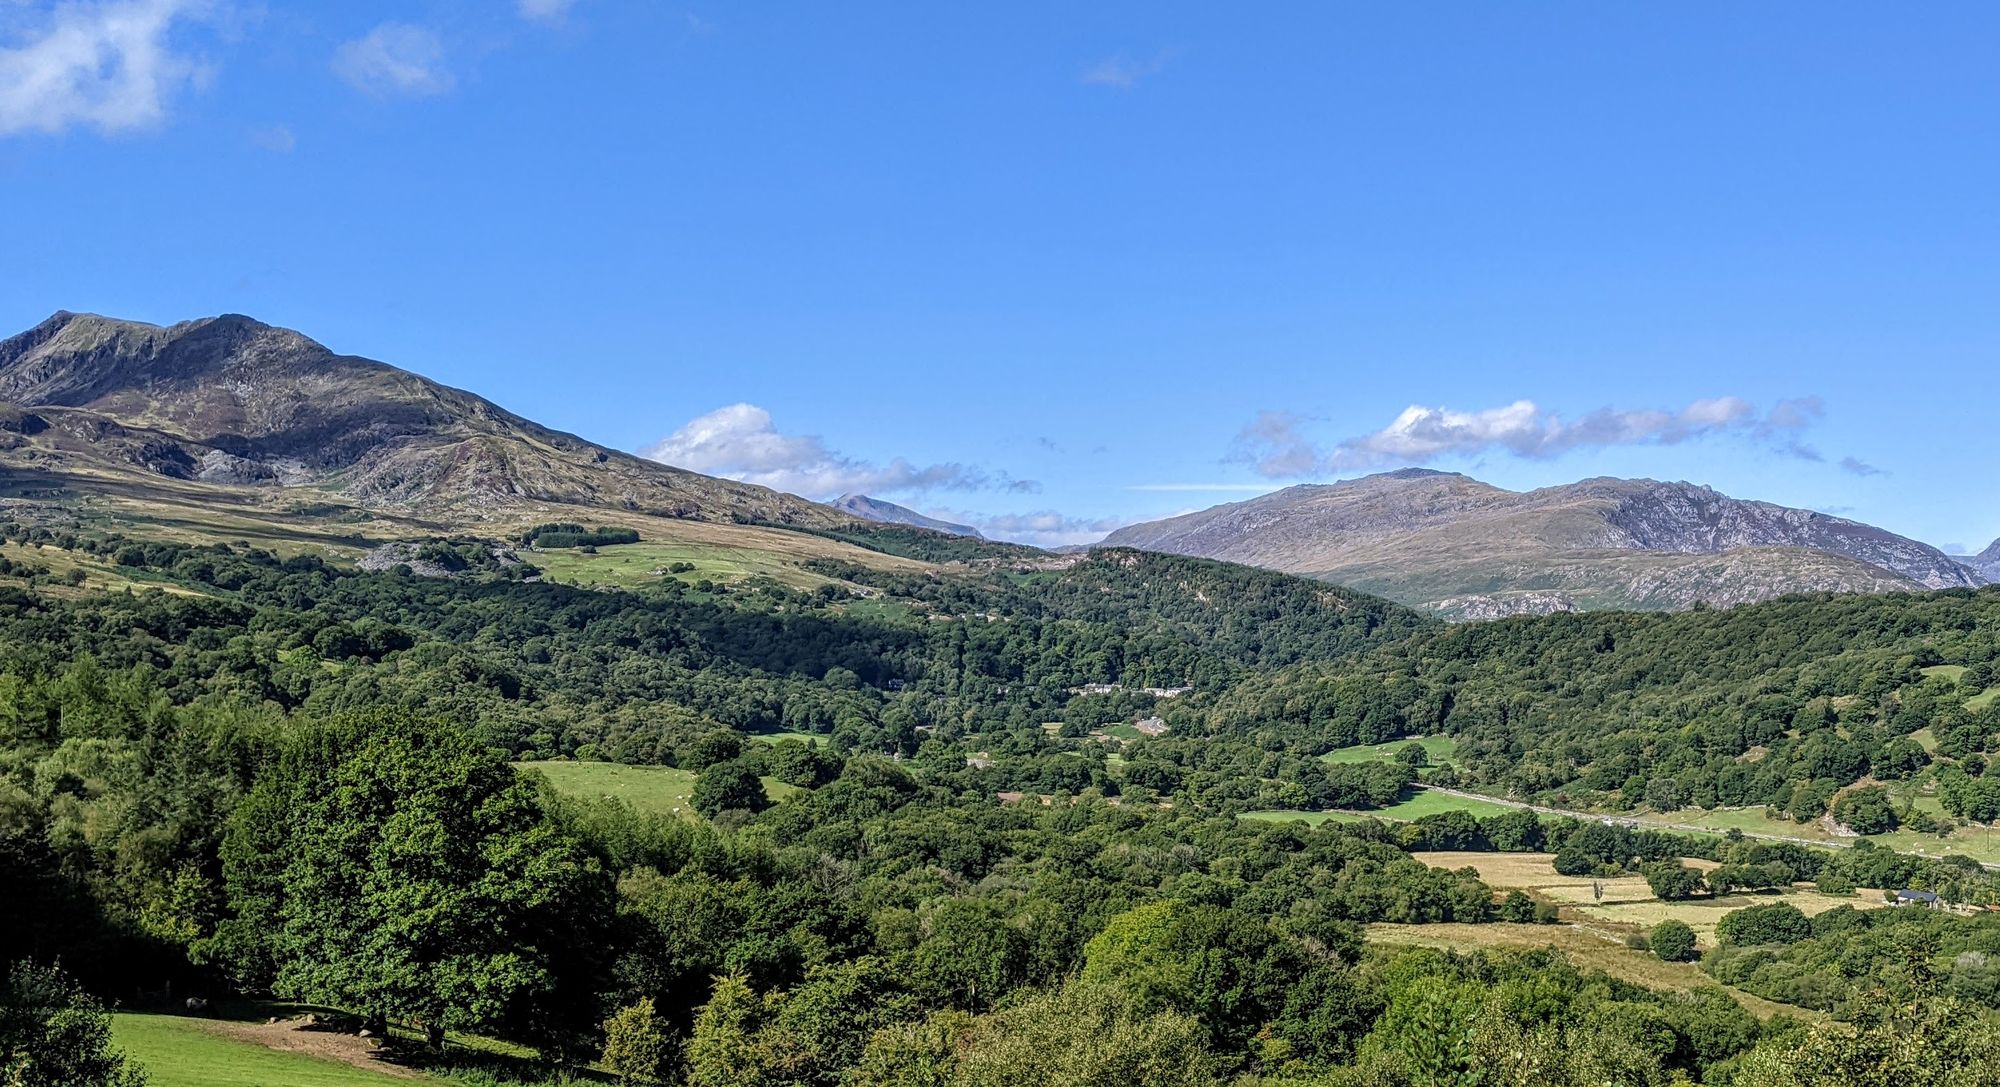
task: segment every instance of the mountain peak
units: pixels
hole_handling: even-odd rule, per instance
[[[1413,480],[1441,477],[1465,479],[1469,478],[1460,473],[1416,467],[1406,467],[1379,473],[1361,478],[1368,479]]]
[[[855,493],[846,493],[829,504],[832,508],[872,522],[904,525],[928,529],[954,535],[983,539],[983,534],[976,528],[931,517],[894,503]]]
[[[1699,484],[1599,477],[1522,493],[1506,491],[1459,474],[1404,468],[1333,486],[1303,487],[1115,531],[1104,543],[1241,562],[1329,580],[1459,617],[1480,617],[1556,606],[1670,608],[1694,603],[1731,604],[1799,591],[1880,591],[1978,585],[1980,574],[1931,547],[1878,528],[1810,511],[1733,498]],[[1459,486],[1410,486],[1448,478]]]
[[[129,489],[149,476],[254,489],[230,500],[299,501],[279,493],[310,486],[364,507],[480,520],[544,503],[626,511],[685,519],[746,521],[831,527],[852,525],[851,519],[798,497],[655,463],[541,426],[486,400],[381,362],[336,353],[300,333],[235,312],[164,326],[63,310],[33,329],[0,342],[0,401],[33,410],[55,424],[32,436],[0,435],[0,472],[10,468],[83,493],[98,493],[111,478]]]

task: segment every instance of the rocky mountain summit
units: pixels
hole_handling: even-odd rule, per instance
[[[233,314],[163,326],[65,312],[0,343],[0,469],[15,493],[100,492],[167,481],[256,490],[314,490],[366,509],[418,512],[433,519],[480,520],[537,502],[676,518],[836,528],[854,523],[849,516],[792,495],[669,467],[541,426],[479,397],[374,360],[339,354],[296,332]]]
[[[1830,515],[1730,497],[1690,483],[1598,478],[1519,494],[1454,473],[1409,468],[1329,485],[1307,485],[1113,532],[1103,543],[1230,560],[1319,577],[1462,618],[1600,607],[1679,608],[1702,602],[1724,606],[1799,591],[1885,591],[1977,585],[1980,573],[1931,547],[1875,527]]]
[[[1979,573],[1989,583],[2000,583],[2000,540],[1996,540],[1984,550],[1976,555],[1965,556],[1960,561]]]
[[[927,516],[901,505],[863,495],[848,493],[829,503],[832,508],[872,522],[904,525],[929,529],[949,534],[984,539],[983,534],[976,528]]]

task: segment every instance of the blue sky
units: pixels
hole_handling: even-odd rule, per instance
[[[10,272],[0,278],[0,327],[22,329],[61,307],[164,322],[234,310],[427,374],[593,440],[826,498],[852,488],[1039,543],[1091,539],[1110,526],[1306,482],[1422,462],[1520,489],[1601,474],[1696,480],[1733,494],[1840,512],[1939,544],[1981,547],[2000,533],[1993,396],[2000,345],[2000,10],[1988,5],[1280,4],[714,5],[577,0],[254,3],[243,0],[0,0],[0,211]]]

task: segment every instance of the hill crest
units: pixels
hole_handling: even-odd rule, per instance
[[[1978,585],[1980,575],[1934,548],[1863,523],[1817,512],[1740,499],[1692,483],[1601,477],[1525,492],[1508,491],[1461,474],[1405,469],[1332,484],[1294,486],[1261,497],[1117,530],[1105,544],[1225,559],[1318,577],[1461,617],[1600,607],[1676,608],[1699,602],[1727,605],[1800,591],[1884,591]]]

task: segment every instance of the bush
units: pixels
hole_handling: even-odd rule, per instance
[[[702,771],[689,798],[693,807],[702,814],[712,818],[727,810],[741,810],[755,813],[769,807],[770,803],[760,779],[746,763],[739,759],[712,765]]]
[[[1649,938],[1650,948],[1657,957],[1668,962],[1681,962],[1694,958],[1696,949],[1694,932],[1686,923],[1670,919],[1661,922],[1652,929]]]
[[[602,1053],[602,1065],[625,1083],[663,1083],[669,1079],[673,1070],[674,1056],[672,1038],[658,1017],[653,1000],[648,997],[621,1009],[603,1023],[605,1041]]]
[[[1676,861],[1663,861],[1643,865],[1642,872],[1650,889],[1662,901],[1675,901],[1690,898],[1703,889],[1704,883],[1700,873]]]
[[[1718,942],[1727,945],[1788,944],[1809,938],[1812,933],[1809,920],[1797,907],[1788,903],[1780,902],[1738,910],[1725,915],[1717,927]]]
[[[1535,903],[1521,890],[1513,890],[1506,897],[1499,908],[1499,916],[1504,921],[1518,923],[1532,922],[1535,918]]]
[[[60,970],[27,962],[14,963],[0,989],[0,1082],[10,1085],[42,1084],[81,1087],[144,1087],[146,1075],[111,1046],[109,1016]]]
[[[1897,827],[1898,821],[1891,798],[1886,788],[1879,786],[1870,786],[1849,792],[1839,798],[1833,809],[1835,820],[1863,836],[1889,832]]]

